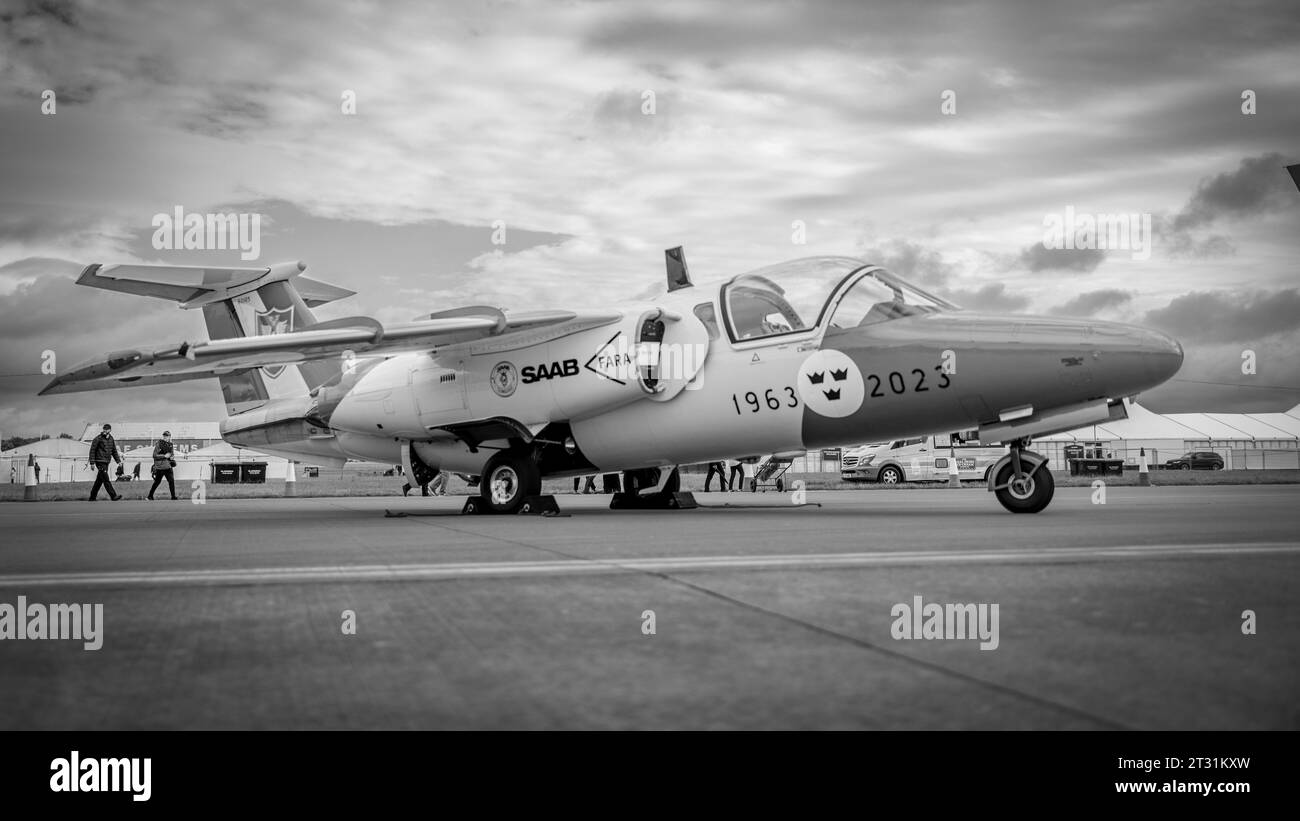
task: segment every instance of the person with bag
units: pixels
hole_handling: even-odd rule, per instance
[[[108,472],[109,461],[115,461],[120,465],[122,460],[110,431],[112,425],[104,424],[101,433],[93,439],[90,450],[89,461],[96,472],[96,477],[89,496],[89,501],[96,501],[99,490],[102,486],[114,501],[120,500],[121,496],[115,491]]]
[[[174,446],[172,445],[169,431],[164,431],[161,438],[156,444],[152,452],[153,462],[152,472],[154,480],[147,497],[150,501],[154,499],[154,494],[164,477],[168,484],[172,500],[177,500],[174,479],[174,470],[176,463],[174,459]]]

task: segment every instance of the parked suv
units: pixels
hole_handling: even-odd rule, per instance
[[[1164,468],[1168,470],[1187,470],[1196,469],[1219,470],[1224,469],[1224,460],[1220,455],[1212,451],[1193,451],[1165,462]]]

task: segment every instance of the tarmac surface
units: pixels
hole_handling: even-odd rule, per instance
[[[456,516],[464,498],[351,498],[7,503],[0,506],[0,603],[103,603],[103,648],[87,651],[78,640],[0,639],[0,729],[273,728],[721,729],[725,728],[1298,729],[1300,717],[1300,486],[1109,488],[1105,504],[1094,504],[1091,488],[1059,488],[1050,508],[1034,517],[1008,514],[982,488],[809,492],[807,508],[776,494],[696,494],[707,508],[688,511],[609,511],[607,496],[558,496],[562,517]],[[998,647],[982,651],[979,639],[894,639],[894,607],[924,602],[998,605]],[[1254,635],[1242,631],[1246,610],[1254,611]],[[355,613],[355,634],[344,633],[345,611]]]

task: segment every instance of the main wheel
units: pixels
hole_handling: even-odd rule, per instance
[[[890,464],[881,470],[879,476],[879,480],[880,484],[896,485],[900,484],[905,480],[901,469]]]
[[[485,505],[495,513],[517,514],[528,496],[539,494],[541,487],[540,475],[537,466],[529,454],[515,451],[500,451],[488,460],[480,484],[480,495]]]
[[[995,491],[995,495],[1004,508],[1013,513],[1037,513],[1044,509],[1050,502],[1054,494],[1054,480],[1049,469],[1044,466],[1024,479],[1014,482],[1008,486]],[[1009,462],[997,472],[995,484],[1000,485],[1010,481],[1013,474],[1013,466]]]

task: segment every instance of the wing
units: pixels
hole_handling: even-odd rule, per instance
[[[478,342],[490,344],[493,349],[529,344],[618,321],[622,314],[611,311],[539,311],[508,315],[495,308],[479,306],[434,313],[429,318],[386,327],[368,317],[345,318],[317,324],[306,330],[280,334],[188,343],[153,349],[144,348],[114,352],[79,365],[56,377],[39,393],[43,395],[169,383],[220,376],[257,368],[354,355],[359,358],[422,351],[434,351],[447,346]]]

